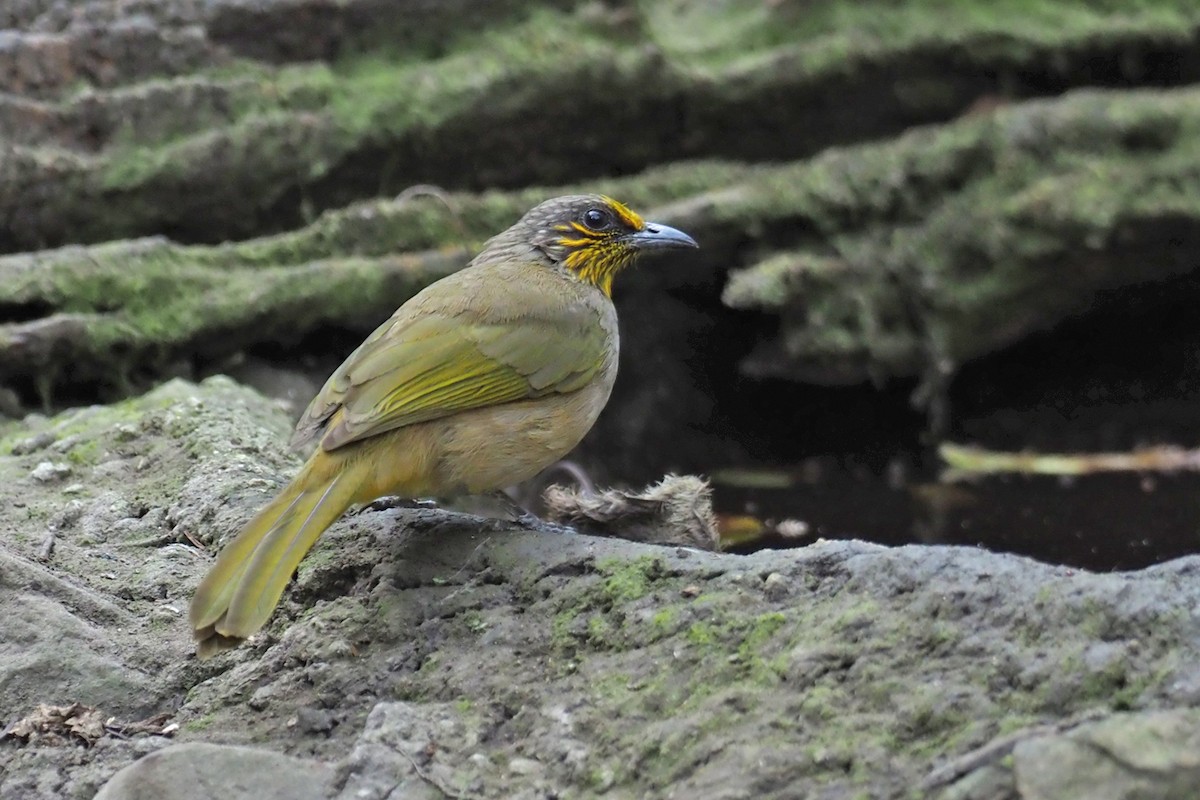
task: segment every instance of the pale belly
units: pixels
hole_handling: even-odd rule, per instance
[[[444,421],[445,426],[439,439],[433,473],[439,486],[434,495],[460,492],[481,493],[509,486],[532,477],[564,456],[577,445],[591,428],[608,400],[612,381],[599,381],[571,395],[558,395],[463,413]]]
[[[593,384],[569,395],[556,395],[458,413],[446,418],[408,426],[335,451],[339,461],[330,460],[326,468],[336,473],[344,468],[346,461],[366,461],[371,465],[354,500],[363,503],[384,495],[425,497],[488,492],[524,481],[565,456],[590,430],[607,401],[615,376],[615,363]]]

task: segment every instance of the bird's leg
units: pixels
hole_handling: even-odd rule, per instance
[[[561,533],[576,533],[576,531],[568,526],[544,520],[527,509],[503,490],[496,490],[490,494],[504,505],[511,517],[511,521],[525,530],[540,532]]]
[[[502,505],[512,521],[522,527],[529,529],[539,528],[544,524],[542,520],[531,512],[504,490],[495,490],[489,494]]]

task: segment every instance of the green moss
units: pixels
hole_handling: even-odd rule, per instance
[[[1171,29],[1179,39],[1187,36],[1195,19],[1195,8],[1182,0],[1125,5],[1081,4],[1027,0],[1002,0],[990,3],[949,3],[939,0],[897,3],[880,0],[848,3],[841,0],[820,0],[799,5],[783,3],[773,7],[724,1],[643,3],[649,28],[656,32],[659,44],[678,57],[715,65],[752,63],[772,51],[795,52],[810,72],[848,68],[848,62],[897,50],[913,50],[933,42],[960,41],[978,57],[995,56],[1004,51],[1029,57],[1036,48],[1052,44],[1066,48],[1071,40],[1083,44],[1152,26],[1166,36]],[[970,43],[971,34],[991,31],[993,39]]]
[[[679,615],[678,609],[671,607],[667,607],[657,611],[651,620],[651,624],[654,629],[664,635],[672,633]]]
[[[588,642],[593,646],[598,647],[604,647],[610,645],[614,632],[614,627],[606,618],[600,615],[593,615],[588,618],[587,629]]]
[[[787,617],[781,612],[770,612],[756,617],[750,629],[746,634],[740,649],[745,655],[754,655],[787,623]]]
[[[103,452],[101,442],[97,439],[93,439],[79,443],[67,452],[67,458],[72,464],[84,466],[85,465],[92,465],[97,464]]]
[[[836,690],[827,684],[818,684],[804,689],[800,707],[805,716],[806,720],[814,722],[827,722],[836,718],[844,704],[845,700],[844,692]]]
[[[562,653],[573,649],[576,643],[576,639],[573,632],[575,621],[582,611],[576,606],[570,606],[554,616],[551,625],[551,646],[555,652]]]
[[[484,616],[481,612],[472,610],[462,615],[462,622],[471,633],[479,634],[487,630],[489,626]]]
[[[183,725],[184,730],[195,733],[202,731],[209,727],[216,720],[218,716],[216,712],[212,712],[186,722]]]
[[[795,248],[771,255],[732,278],[725,299],[732,305],[778,310],[802,293],[809,314],[788,316],[787,349],[797,359],[876,367],[908,374],[920,368],[934,340],[952,362],[995,347],[1006,309],[1019,306],[1054,320],[1078,302],[1079,293],[1066,277],[1089,271],[1037,269],[1035,265],[1079,257],[1117,226],[1179,213],[1192,215],[1200,204],[1191,176],[1200,147],[1200,96],[1193,91],[1129,93],[1120,97],[1082,93],[1047,106],[1024,106],[906,135],[892,142],[833,150],[811,161],[768,168],[704,162],[585,184],[643,206],[720,188],[723,200],[705,214],[711,237],[781,225],[810,231]],[[468,249],[515,218],[546,191],[545,187],[504,193],[451,196],[458,214],[431,200],[362,204],[318,218],[313,225],[291,234],[214,248],[181,248],[166,243],[106,245],[81,254],[69,250],[47,257],[0,289],[0,301],[42,298],[65,311],[88,315],[91,335],[76,363],[111,361],[118,345],[131,350],[129,358],[161,358],[209,331],[255,329],[280,337],[335,321],[385,315],[423,285],[462,262],[417,257],[380,263],[386,253],[461,245]],[[313,81],[364,83],[363,93],[389,98],[394,78],[376,55],[328,68]],[[896,281],[917,281],[910,288],[940,310],[929,330],[912,330]],[[1030,147],[1011,139],[1015,129],[1043,132]],[[375,107],[346,92],[355,114]],[[119,376],[129,365],[110,364],[101,374]],[[842,289],[849,281],[860,290],[849,295]]]
[[[1011,713],[1003,715],[998,719],[996,732],[997,737],[1005,736],[1034,726],[1042,722],[1042,718],[1032,714],[1016,713]]]
[[[603,577],[602,589],[605,596],[611,603],[623,603],[639,599],[647,595],[665,576],[665,569],[661,559],[653,556],[644,556],[632,561],[613,559],[606,560],[597,564],[597,570]]]
[[[694,645],[705,646],[709,646],[715,644],[718,640],[716,630],[711,624],[704,622],[697,622],[688,627],[685,636],[688,642]]]

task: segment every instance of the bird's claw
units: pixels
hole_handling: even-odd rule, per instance
[[[368,512],[375,512],[401,508],[406,509],[436,507],[436,502],[432,500],[407,498],[398,496],[384,496],[362,506],[356,513],[360,514]]]

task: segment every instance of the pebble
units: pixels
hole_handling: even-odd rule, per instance
[[[508,766],[509,772],[515,775],[528,775],[542,771],[542,765],[537,761],[532,759],[520,757],[515,757],[509,761]]]
[[[253,710],[258,711],[262,711],[269,707],[272,697],[276,691],[272,685],[267,685],[257,688],[247,702],[248,706]]]
[[[43,449],[51,444],[56,440],[56,436],[52,433],[48,431],[44,431],[29,438],[24,439],[16,443],[11,449],[11,453],[18,456],[28,454]]]
[[[64,462],[57,463],[45,461],[39,463],[30,473],[31,477],[35,480],[43,483],[55,481],[70,475],[72,470],[70,465]]]
[[[333,729],[335,721],[333,713],[325,709],[310,707],[305,707],[298,710],[296,716],[298,726],[303,732],[312,734],[319,733],[329,733]]]
[[[778,601],[783,599],[788,596],[791,592],[788,580],[782,575],[776,572],[772,572],[766,577],[763,588],[766,599],[770,601]]]

